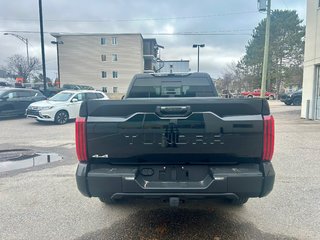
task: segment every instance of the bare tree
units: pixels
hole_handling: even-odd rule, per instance
[[[235,91],[240,92],[242,87],[241,84],[242,84],[241,79],[242,81],[242,74],[238,66],[235,62],[231,62],[233,63],[228,64],[224,70],[222,78],[222,87],[223,89]]]
[[[34,57],[29,58],[29,65],[27,59],[27,58],[17,54],[12,56],[7,59],[7,64],[4,68],[5,71],[12,75],[14,75],[23,78],[23,82],[28,82],[29,77],[30,77],[35,74],[41,69],[41,65],[39,59]]]

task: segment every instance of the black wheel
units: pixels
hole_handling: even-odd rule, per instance
[[[296,106],[300,106],[301,104],[301,98],[297,97],[293,99],[293,105]]]
[[[287,105],[289,106],[293,103],[291,102],[284,102],[286,106]]]
[[[246,197],[239,197],[238,199],[234,198],[236,199],[228,199],[228,203],[229,203],[236,206],[241,206],[245,204],[248,200],[250,198]]]
[[[55,123],[60,125],[65,124],[68,122],[69,118],[68,112],[63,110],[61,110],[57,112],[55,116],[55,120],[54,121]]]
[[[247,98],[253,98],[253,96],[252,95],[248,95]]]
[[[270,95],[269,98],[269,100],[274,100],[276,98],[272,95]]]

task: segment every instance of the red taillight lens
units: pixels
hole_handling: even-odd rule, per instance
[[[78,117],[77,119],[76,117],[75,128],[75,134],[76,146],[76,150],[77,156],[79,161],[87,161],[88,159],[87,154],[86,135],[86,118]]]
[[[274,119],[272,115],[268,116],[264,116],[264,136],[263,151],[263,155],[262,159],[265,161],[271,161],[273,155],[274,149]]]

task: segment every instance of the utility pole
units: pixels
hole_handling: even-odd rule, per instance
[[[43,24],[42,7],[42,0],[39,0],[39,8],[40,26],[41,43],[42,61],[43,76],[44,92],[46,92],[47,88],[46,74],[45,57],[44,39]]]
[[[266,23],[265,42],[264,50],[263,67],[262,77],[261,88],[261,93],[260,97],[263,98],[265,98],[266,86],[268,71],[268,67],[269,49],[270,29],[270,24],[271,6],[271,0],[267,0],[267,14]]]

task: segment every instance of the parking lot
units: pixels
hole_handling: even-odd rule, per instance
[[[65,125],[58,125],[39,123],[32,119],[8,119],[0,121],[0,150],[15,149],[32,149],[39,152],[53,152],[63,156],[63,160],[37,167],[4,173],[0,173],[0,239],[189,239],[320,239],[320,209],[319,205],[320,197],[320,160],[320,122],[300,119],[300,107],[286,105],[277,101],[270,101],[271,109],[276,121],[276,133],[275,154],[273,160],[276,173],[276,182],[272,194],[262,199],[252,199],[243,207],[231,207],[220,201],[186,202],[178,208],[171,208],[165,203],[146,201],[130,201],[120,205],[106,206],[97,199],[84,198],[77,190],[74,174],[77,164],[74,141],[74,123],[71,122]]]

